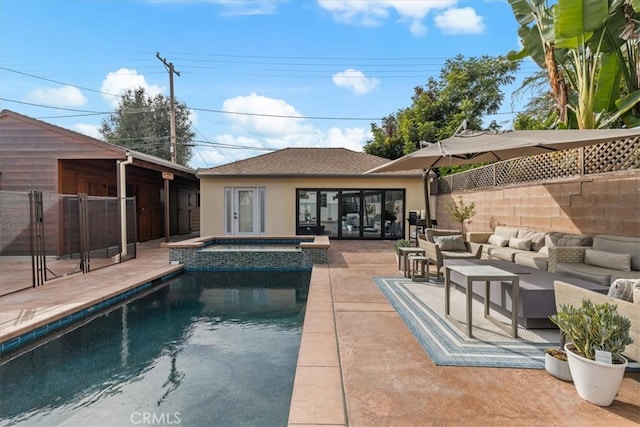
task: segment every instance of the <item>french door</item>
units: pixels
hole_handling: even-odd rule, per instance
[[[226,233],[239,236],[244,235],[258,235],[265,233],[265,220],[264,216],[265,206],[265,189],[261,187],[257,188],[247,188],[236,187],[225,189],[225,209],[226,213],[225,226]]]

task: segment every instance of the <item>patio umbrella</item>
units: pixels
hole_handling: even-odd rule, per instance
[[[566,130],[532,130],[497,132],[465,131],[416,151],[366,172],[373,173],[420,169],[424,170],[438,167],[498,161],[581,147],[606,142],[634,137],[640,137],[640,128],[628,129]]]
[[[635,137],[640,137],[640,128],[628,129],[565,130],[530,130],[497,132],[491,131],[464,131],[370,170],[364,173],[374,173],[421,169],[423,170],[423,180],[427,175],[429,170],[438,167],[500,161],[519,157],[528,156],[581,147],[611,141]],[[431,224],[428,187],[425,187],[425,200],[427,211],[427,227]]]

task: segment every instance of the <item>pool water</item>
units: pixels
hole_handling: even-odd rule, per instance
[[[67,333],[3,363],[0,367],[0,425],[88,425],[97,426],[150,425],[219,426],[286,426],[303,319],[310,272],[199,272],[182,274],[149,293],[114,309]]]

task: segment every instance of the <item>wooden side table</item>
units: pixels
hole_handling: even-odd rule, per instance
[[[398,265],[398,269],[404,269],[404,277],[410,277],[410,272],[409,255],[413,254],[418,255],[425,255],[425,250],[421,248],[411,247],[399,247],[398,250],[399,257],[398,258],[399,263]]]

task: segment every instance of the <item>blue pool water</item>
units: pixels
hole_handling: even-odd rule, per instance
[[[172,425],[195,426],[285,426],[287,422],[310,272],[197,272],[178,276],[145,295],[112,309],[83,325],[16,357],[6,358],[0,368],[0,425],[68,425],[75,426]]]

